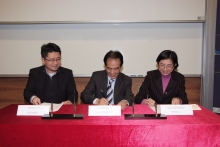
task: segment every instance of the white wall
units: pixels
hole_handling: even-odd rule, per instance
[[[120,50],[124,56],[124,67],[123,72],[129,74],[144,75],[148,70],[152,70],[156,68],[156,59],[159,53],[163,50],[168,49],[176,51],[179,57],[179,72],[186,74],[201,74],[201,61],[203,25],[202,23],[130,23],[128,24],[54,24],[22,25],[0,25],[0,74],[28,74],[29,69],[41,65],[40,47],[44,44],[49,42],[53,42],[60,46],[62,51],[62,65],[73,70],[75,74],[91,75],[93,71],[103,69],[103,56],[110,50]]]
[[[198,17],[205,17],[205,0],[0,0],[0,22],[38,22],[42,21],[47,22],[53,21],[72,22],[70,21],[77,22],[125,22],[150,21],[173,20],[198,20]]]
[[[148,70],[152,70],[156,68],[156,58],[161,51],[167,49],[176,51],[179,57],[180,68],[179,66],[178,71],[184,74],[201,74],[202,56],[203,28],[203,24],[205,21],[205,8],[206,0],[109,0],[36,0],[0,0],[0,75],[23,74],[28,74],[29,69],[41,65],[40,48],[44,43],[53,42],[60,46],[62,50],[62,65],[73,70],[75,75],[91,75],[93,71],[103,69],[103,56],[110,50],[118,50],[122,52],[125,62],[123,72],[127,74],[145,75]]]

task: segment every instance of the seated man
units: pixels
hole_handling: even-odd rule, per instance
[[[117,51],[109,51],[105,56],[104,58],[105,70],[99,71],[94,72],[89,82],[81,94],[81,101],[87,104],[94,104],[101,105],[116,104],[121,105],[121,109],[124,110],[128,105],[132,105],[134,101],[134,96],[131,90],[132,81],[131,78],[120,72],[121,68],[123,64],[123,57],[121,53]]]
[[[78,91],[77,93],[75,82],[73,77],[72,70],[71,70],[61,67],[61,52],[60,47],[53,43],[49,43],[44,45],[41,47],[41,53],[43,66],[38,67],[31,69],[30,69],[28,81],[25,89],[24,90],[24,98],[30,103],[36,105],[40,104],[43,102],[48,102],[59,103],[63,102],[68,104],[69,103],[73,103],[77,101],[78,95]]]

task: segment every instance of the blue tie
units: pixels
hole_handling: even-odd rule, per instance
[[[106,98],[109,102],[109,104],[113,104],[113,89],[111,87],[112,82],[114,82],[114,79],[110,79],[109,82],[108,86],[107,87],[107,94]]]

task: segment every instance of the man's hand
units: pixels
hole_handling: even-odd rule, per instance
[[[120,105],[121,106],[121,110],[122,110],[126,109],[128,105],[126,100],[122,100],[116,105]]]
[[[105,98],[100,98],[102,99],[97,99],[95,103],[95,104],[100,105],[108,105],[109,103],[107,99]]]
[[[151,98],[149,98],[145,100],[145,104],[149,105],[150,106],[154,106],[155,105],[155,101]]]
[[[63,101],[63,104],[71,104],[73,103],[69,100],[65,101]]]
[[[40,105],[41,103],[40,97],[39,99],[37,96],[35,96],[32,101],[32,104],[35,105]]]

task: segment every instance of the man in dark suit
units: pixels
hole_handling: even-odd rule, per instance
[[[123,64],[123,57],[121,53],[117,51],[109,51],[105,56],[104,58],[105,70],[93,72],[92,76],[89,82],[81,94],[81,99],[84,103],[89,104],[106,105],[110,104],[114,104],[121,105],[121,109],[124,110],[128,105],[132,105],[134,101],[134,96],[131,90],[132,82],[131,78],[120,72],[121,68]]]
[[[40,104],[43,102],[47,102],[60,103],[62,102],[67,104],[70,103],[74,103],[74,99],[76,101],[78,97],[78,91],[77,93],[75,82],[73,77],[72,70],[61,67],[61,52],[60,47],[53,43],[49,43],[42,46],[41,49],[42,63],[45,65],[38,67],[34,68],[30,70],[28,81],[25,89],[24,90],[24,98],[30,103],[36,105]]]

